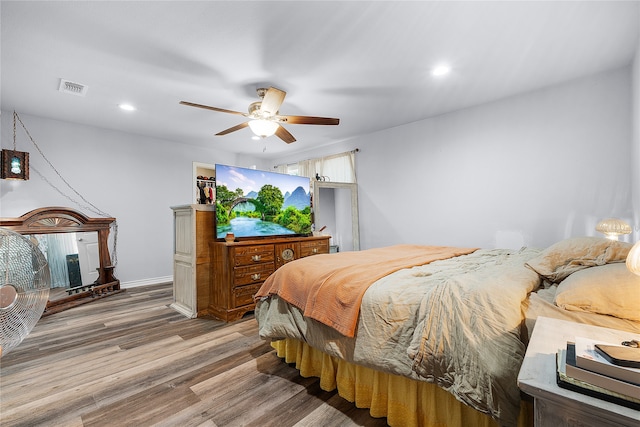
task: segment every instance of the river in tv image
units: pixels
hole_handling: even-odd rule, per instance
[[[227,233],[233,233],[236,237],[259,236],[280,235],[295,234],[293,231],[275,223],[264,221],[258,218],[238,217],[232,219],[228,225],[218,225],[217,230],[217,238],[224,238]]]

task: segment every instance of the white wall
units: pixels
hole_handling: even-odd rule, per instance
[[[520,234],[527,246],[545,247],[568,236],[595,235],[596,222],[609,215],[632,221],[631,188],[632,115],[631,68],[627,68],[583,79],[349,140],[330,148],[331,154],[359,147],[356,159],[359,191],[361,245],[362,249],[400,243],[443,244],[466,246],[495,247],[497,235],[513,237]],[[311,151],[304,158],[329,154]]]
[[[236,164],[238,156],[232,153],[209,150],[172,142],[25,115],[18,112],[24,124],[44,154],[65,179],[83,196],[99,209],[116,218],[118,223],[117,255],[118,263],[115,274],[125,286],[157,281],[172,277],[173,226],[171,206],[193,203],[192,162]],[[66,194],[79,201],[79,197],[72,193],[49,167],[19,126],[17,136],[17,150],[30,152],[31,173],[29,181],[14,181],[0,180],[0,217],[16,217],[36,208],[51,206],[65,206],[79,210],[90,216],[99,216],[73,203],[58,193],[39,177],[35,170],[39,171]],[[2,124],[2,148],[13,148],[13,112],[3,111],[1,116]]]
[[[634,213],[634,241],[640,241],[640,39],[639,39],[633,66],[633,142],[632,173],[633,207]]]

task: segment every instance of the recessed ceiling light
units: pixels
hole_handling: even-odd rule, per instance
[[[128,111],[135,111],[136,109],[133,105],[127,104],[119,104],[118,107],[123,110]]]
[[[434,76],[443,76],[447,74],[451,71],[451,67],[445,64],[441,64],[432,69],[432,74]]]

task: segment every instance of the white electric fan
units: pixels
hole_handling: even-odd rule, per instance
[[[5,228],[0,228],[0,356],[4,356],[14,348],[18,346],[31,331],[44,312],[49,295],[49,290],[51,281],[49,267],[44,254],[26,237]]]

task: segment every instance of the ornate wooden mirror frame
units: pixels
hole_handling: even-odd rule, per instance
[[[27,235],[57,233],[86,232],[96,231],[98,235],[99,263],[98,278],[90,288],[53,301],[49,300],[43,315],[51,314],[57,312],[107,296],[124,291],[124,289],[120,289],[120,281],[114,277],[108,246],[108,240],[111,224],[115,222],[115,218],[89,218],[82,213],[72,209],[63,207],[46,207],[33,210],[17,218],[0,218],[0,226],[20,234]]]

